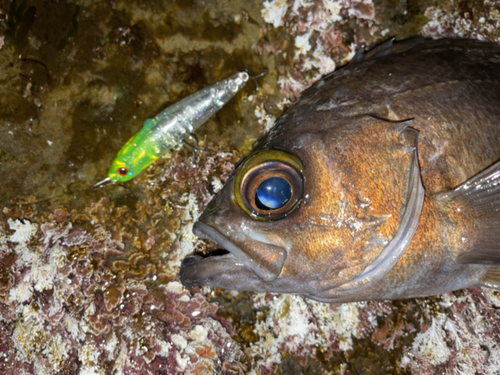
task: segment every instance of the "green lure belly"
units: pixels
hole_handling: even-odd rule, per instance
[[[95,184],[94,187],[100,187],[104,181],[111,182],[119,181],[124,182],[135,177],[156,160],[179,145],[183,140],[195,131],[223,106],[245,85],[249,78],[248,72],[239,72],[229,78],[222,80],[187,97],[167,108],[151,119],[146,120],[141,130],[132,137],[120,150],[110,166],[107,179]]]

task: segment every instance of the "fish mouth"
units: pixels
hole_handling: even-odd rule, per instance
[[[196,255],[185,258],[181,264],[180,275],[181,283],[187,287],[208,285],[225,288],[248,290],[253,285],[269,282],[275,280],[281,272],[287,253],[276,245],[264,244],[269,250],[266,258],[259,257],[254,254],[250,254],[244,251],[215,228],[198,220],[193,227],[193,233],[199,237],[215,242],[229,252],[223,255],[218,255],[213,252],[204,257]]]
[[[222,255],[218,255],[211,253],[204,257],[197,255],[186,257],[181,264],[180,275],[181,283],[185,286],[189,287],[205,285],[209,284],[213,275],[224,273],[236,268],[242,268],[243,264],[229,249],[237,253],[241,250],[214,228],[206,224],[197,221],[193,227],[193,233],[197,236],[215,242],[230,253]]]

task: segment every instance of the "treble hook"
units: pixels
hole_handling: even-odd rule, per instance
[[[113,180],[109,177],[106,178],[96,183],[89,187],[89,190],[96,190],[104,187],[109,186],[117,182]]]
[[[257,92],[259,90],[259,86],[257,80],[257,79],[262,77],[263,76],[268,73],[268,69],[266,67],[262,72],[256,75],[252,75],[249,71],[248,69],[243,70],[249,75],[249,79],[250,78],[254,81],[256,88]]]

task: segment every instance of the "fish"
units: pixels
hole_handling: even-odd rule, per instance
[[[415,38],[397,42],[390,40],[367,52],[361,51],[349,64],[323,77],[302,93],[240,164],[208,205],[192,228],[195,235],[214,242],[225,250],[187,256],[181,263],[180,280],[186,287],[207,286],[237,290],[299,294],[321,302],[334,303],[373,300],[389,300],[428,296],[474,286],[500,288],[500,46],[495,43],[461,39],[428,40]]]
[[[125,182],[134,178],[155,161],[180,145],[186,139],[227,103],[244,87],[250,76],[247,71],[241,71],[228,78],[219,81],[188,96],[168,107],[152,118],[146,119],[142,127],[121,149],[112,162],[108,172],[108,177],[94,184],[90,189],[97,189],[118,182]]]

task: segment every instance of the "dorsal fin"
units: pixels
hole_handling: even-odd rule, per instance
[[[365,52],[363,55],[363,60],[365,61],[371,59],[380,57],[385,56],[391,53],[391,51],[394,47],[395,38],[391,38],[386,41]]]
[[[355,55],[350,63],[353,64],[389,55],[394,54],[402,53],[412,48],[417,45],[422,43],[425,39],[422,37],[416,37],[397,42],[396,43],[395,38],[391,38],[384,42],[365,52],[365,46],[363,45],[357,48]]]

